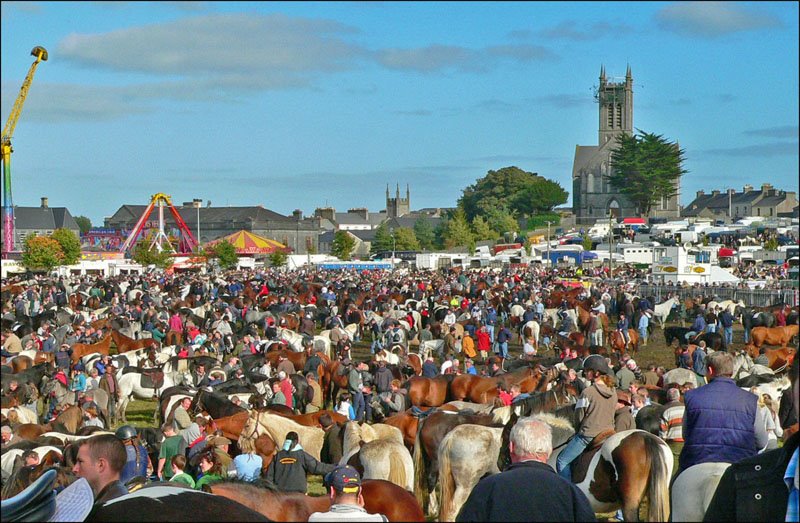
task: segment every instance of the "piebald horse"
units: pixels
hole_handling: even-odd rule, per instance
[[[706,512],[723,474],[731,464],[718,462],[708,462],[689,467],[677,476],[672,487],[672,522],[680,522],[703,521]]]

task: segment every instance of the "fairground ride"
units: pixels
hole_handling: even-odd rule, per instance
[[[2,155],[4,187],[3,194],[3,257],[14,250],[14,213],[11,188],[11,157],[12,149],[11,140],[36,70],[40,61],[48,61],[48,54],[45,48],[36,45],[31,52],[35,59],[28,72],[12,108],[2,133],[0,144]]]
[[[130,250],[136,242],[154,208],[158,205],[158,229],[150,241],[149,250],[155,249],[160,253],[165,251],[183,254],[191,253],[197,247],[197,242],[190,230],[173,205],[170,196],[163,193],[157,193],[151,197],[151,201],[120,249],[122,253]],[[182,239],[178,244],[181,251],[177,251],[168,238],[165,232],[164,209],[165,205],[169,209],[180,231]]]

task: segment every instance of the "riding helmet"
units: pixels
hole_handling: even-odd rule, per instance
[[[118,438],[124,441],[130,439],[135,438],[137,435],[136,429],[129,425],[123,425],[116,430],[115,435]]]

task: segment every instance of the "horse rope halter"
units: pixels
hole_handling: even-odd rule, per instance
[[[254,426],[252,432],[245,438],[249,440],[252,439],[256,439],[257,436],[259,436],[258,431],[261,425],[260,418],[262,412],[260,410],[256,410],[256,414]]]

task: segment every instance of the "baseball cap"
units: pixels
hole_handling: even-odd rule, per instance
[[[604,357],[600,355],[590,355],[584,360],[583,367],[584,371],[591,370],[599,372],[608,375],[613,375],[611,370],[606,362]]]
[[[331,472],[325,476],[324,483],[325,487],[333,487],[337,492],[346,493],[357,493],[361,486],[361,477],[356,469],[348,465],[344,465],[336,468]]]

